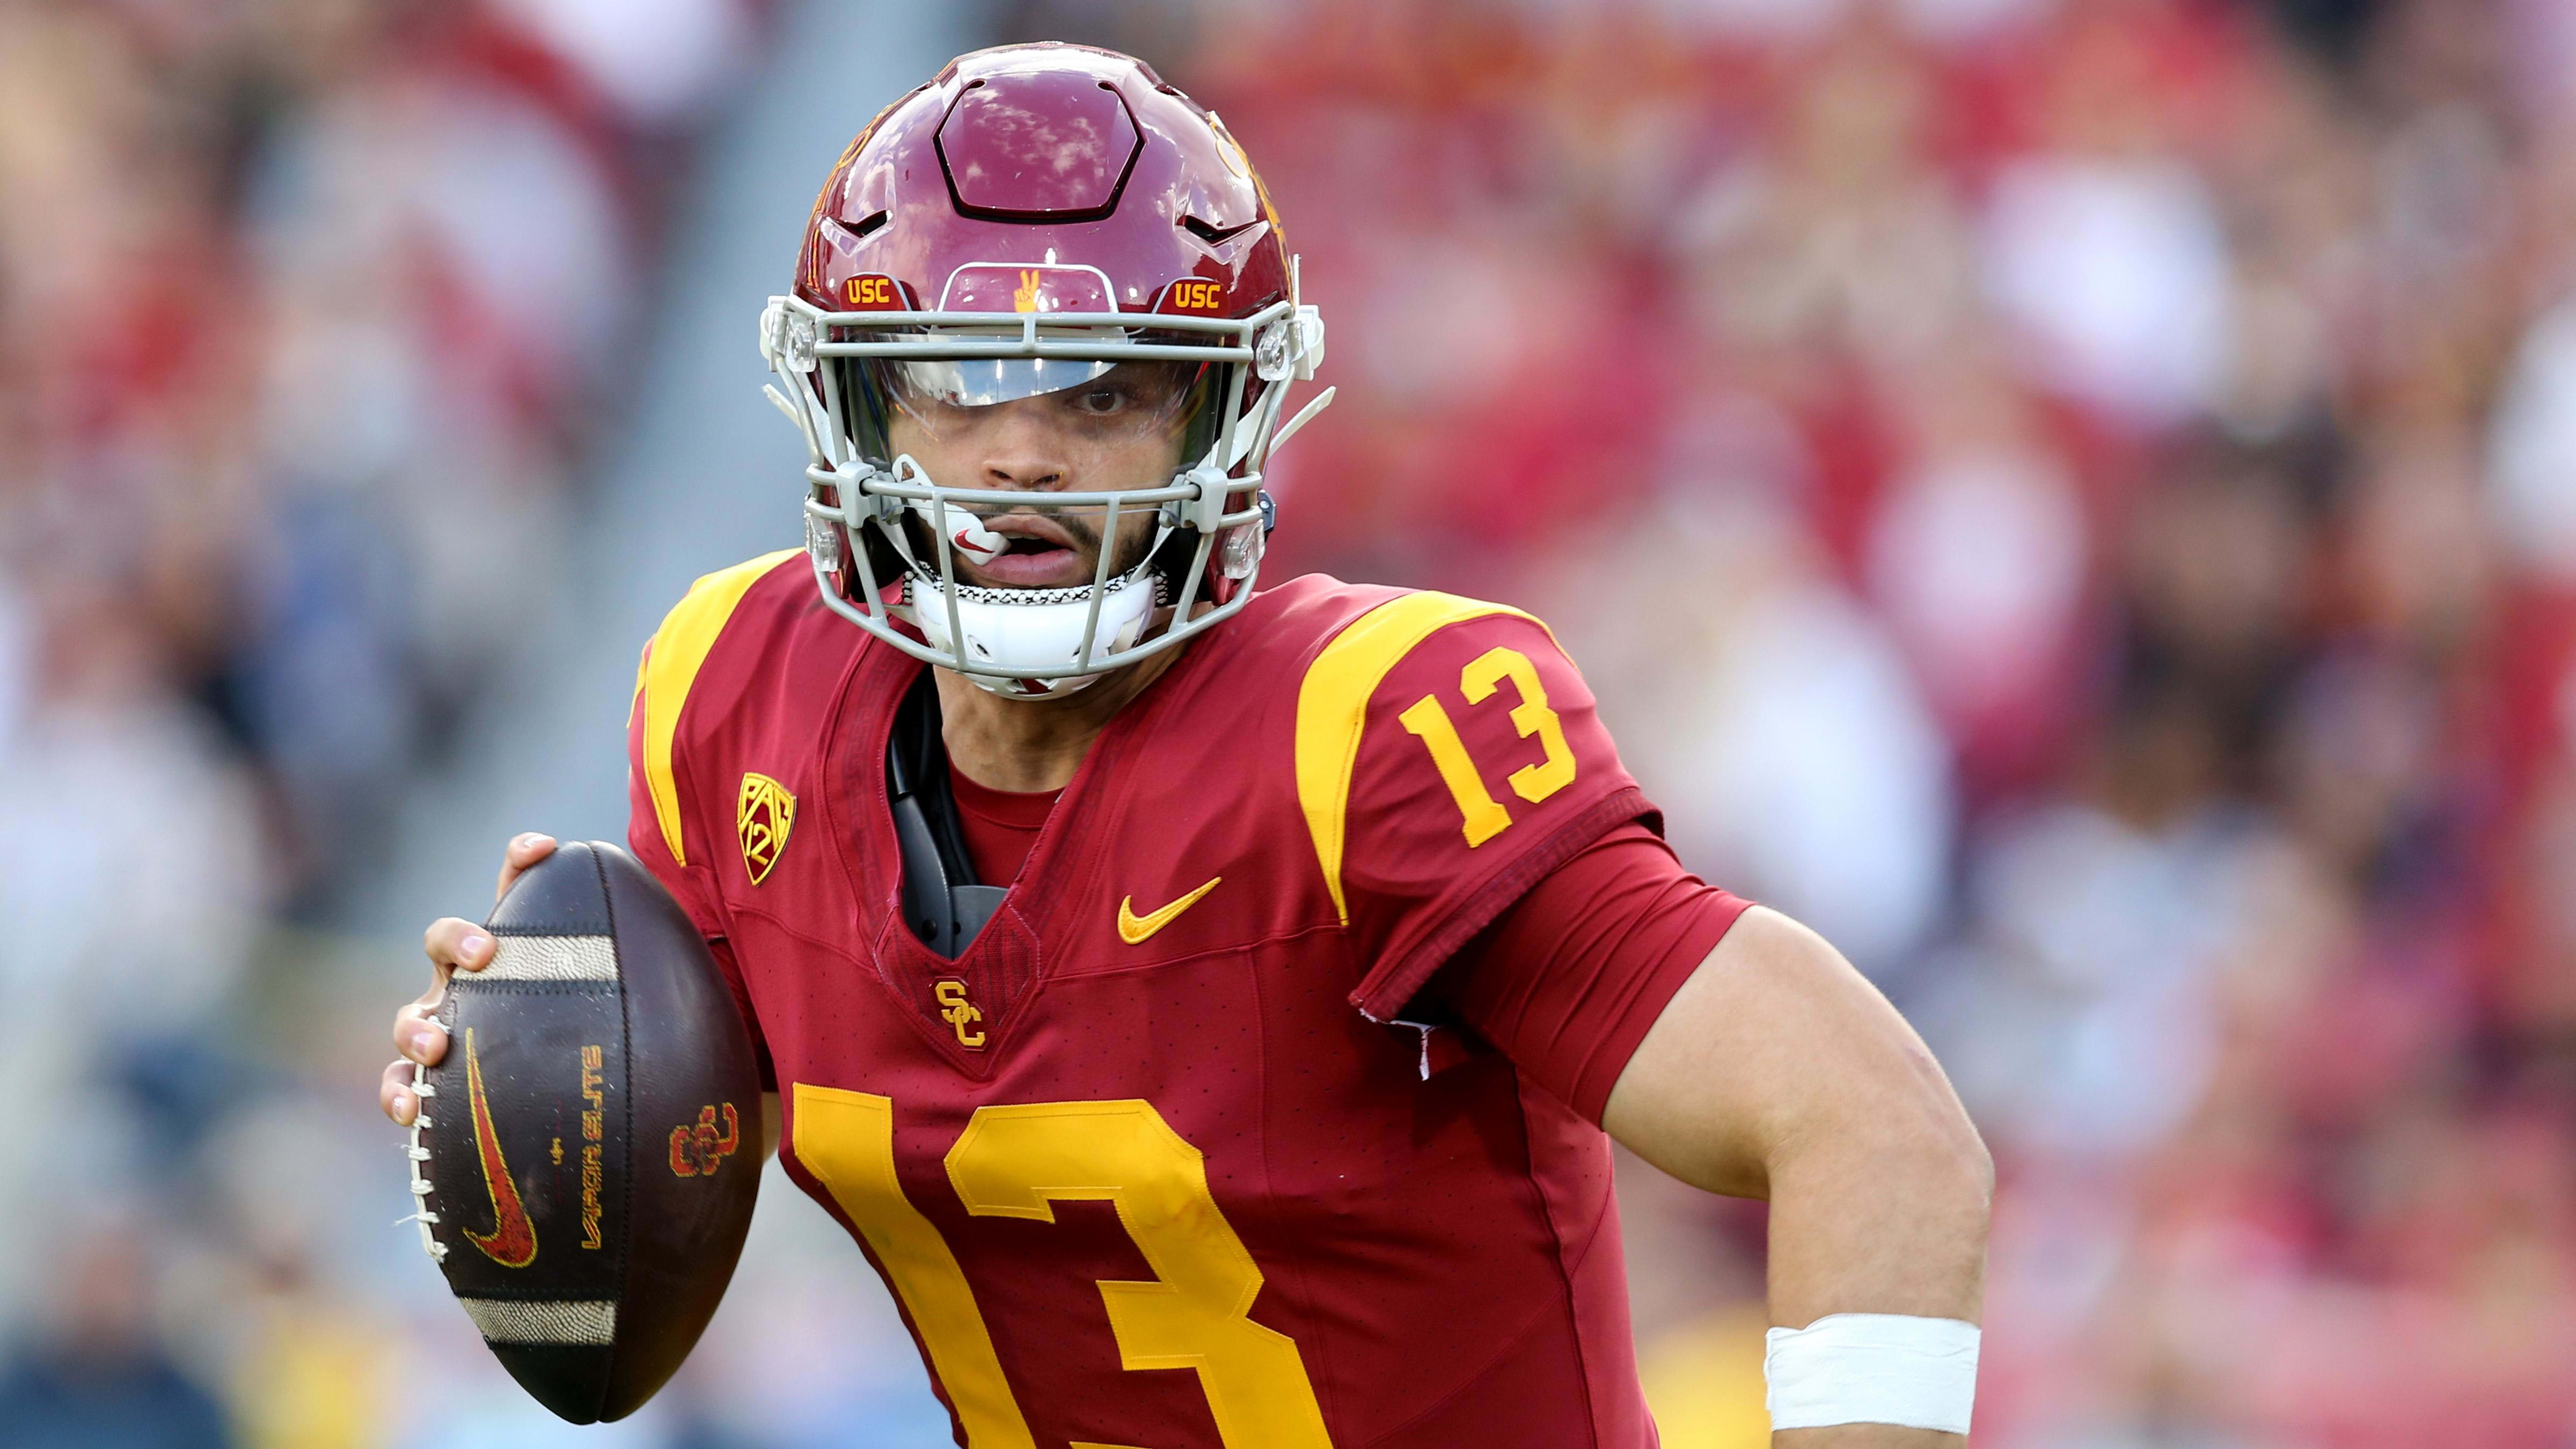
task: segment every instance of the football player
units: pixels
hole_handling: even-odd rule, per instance
[[[969,54],[879,115],[837,163],[812,213],[792,286],[759,320],[779,402],[809,447],[803,544],[699,579],[645,648],[629,726],[633,846],[700,926],[762,1045],[771,1147],[883,1273],[967,1447],[1649,1446],[1655,1439],[1635,1372],[1611,1179],[1612,1138],[1693,1185],[1771,1201],[1769,1375],[1783,1445],[1954,1444],[1969,1424],[1990,1164],[1936,1064],[1887,1002],[1815,934],[1684,874],[1603,728],[1584,682],[1541,622],[1505,605],[1310,576],[1257,588],[1272,507],[1260,484],[1267,457],[1329,394],[1288,410],[1325,346],[1262,184],[1221,121],[1125,55],[1039,44]],[[382,1104],[398,1123],[417,1114],[408,1067],[443,1055],[432,990],[400,1015]],[[480,928],[447,918],[426,933],[438,983],[492,957]],[[526,835],[509,846],[502,885],[554,845]]]

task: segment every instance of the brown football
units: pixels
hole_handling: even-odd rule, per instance
[[[574,1424],[622,1418],[649,1399],[685,1359],[723,1296],[751,1218],[761,1165],[760,1086],[752,1039],[703,940],[662,886],[620,847],[569,842],[515,880],[487,922],[498,948],[484,971],[456,974],[436,1014],[451,1036],[440,1066],[416,1071],[423,1108],[409,1150],[424,1243],[488,1345],[516,1380],[547,1408]]]

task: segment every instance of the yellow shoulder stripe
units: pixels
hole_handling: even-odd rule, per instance
[[[804,553],[800,548],[775,552],[699,578],[668,614],[647,647],[638,671],[637,686],[644,707],[644,761],[648,787],[661,833],[675,861],[685,865],[680,805],[673,770],[673,755],[678,722],[692,684],[725,624],[751,586],[783,562]]]
[[[1341,875],[1346,843],[1348,799],[1369,701],[1392,668],[1429,635],[1449,625],[1491,615],[1509,615],[1539,623],[1533,616],[1512,607],[1435,592],[1419,592],[1402,596],[1372,609],[1343,629],[1309,666],[1299,690],[1294,743],[1297,793],[1330,895],[1344,925],[1349,918]]]

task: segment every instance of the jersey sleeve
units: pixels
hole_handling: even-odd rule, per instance
[[[1392,1020],[1450,956],[1539,880],[1618,824],[1655,815],[1620,762],[1580,674],[1541,623],[1520,611],[1434,593],[1400,595],[1351,622],[1321,650],[1306,673],[1298,699],[1296,761],[1300,802],[1331,899],[1357,954],[1361,977],[1350,999],[1371,1019]]]
[[[687,797],[673,786],[669,800],[658,800],[648,781],[646,696],[639,686],[628,722],[629,850],[674,897],[707,944],[753,1038],[764,1092],[778,1091],[774,1064],[729,937],[729,928],[713,870],[703,862],[684,866],[675,856],[665,832],[665,814],[676,820],[687,807]]]
[[[1429,991],[1550,1093],[1596,1124],[1629,1059],[1674,996],[1750,905],[1686,872],[1662,838],[1635,822],[1616,827],[1543,878],[1440,970]]]

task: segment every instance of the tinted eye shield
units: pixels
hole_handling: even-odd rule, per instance
[[[783,410],[805,431],[813,457],[807,479],[820,488],[854,482],[854,473],[875,472],[867,491],[888,503],[937,500],[987,514],[1030,502],[1025,492],[939,487],[925,477],[912,482],[868,468],[848,447],[850,409],[862,401],[845,395],[842,370],[817,365],[835,359],[903,365],[902,374],[969,397],[1001,401],[1079,386],[1133,362],[1223,366],[1217,389],[1218,427],[1206,457],[1183,460],[1184,472],[1157,488],[1050,493],[1050,507],[1158,506],[1170,522],[1194,526],[1205,534],[1258,518],[1249,496],[1258,476],[1224,479],[1225,486],[1202,488],[1192,474],[1230,474],[1270,429],[1243,426],[1244,389],[1262,360],[1257,344],[1299,320],[1295,303],[1283,300],[1245,319],[1118,313],[825,312],[793,297],[775,299],[764,323],[763,348],[781,373],[804,373],[813,387],[806,409],[779,398]],[[1224,506],[1244,492],[1241,510]]]
[[[877,412],[890,418],[897,410],[933,439],[964,436],[994,423],[1034,415],[1094,446],[1121,446],[1147,439],[1179,443],[1194,437],[1204,442],[1213,401],[1215,369],[1189,363],[1080,361],[1053,359],[865,360],[847,364],[846,390],[880,401]]]

